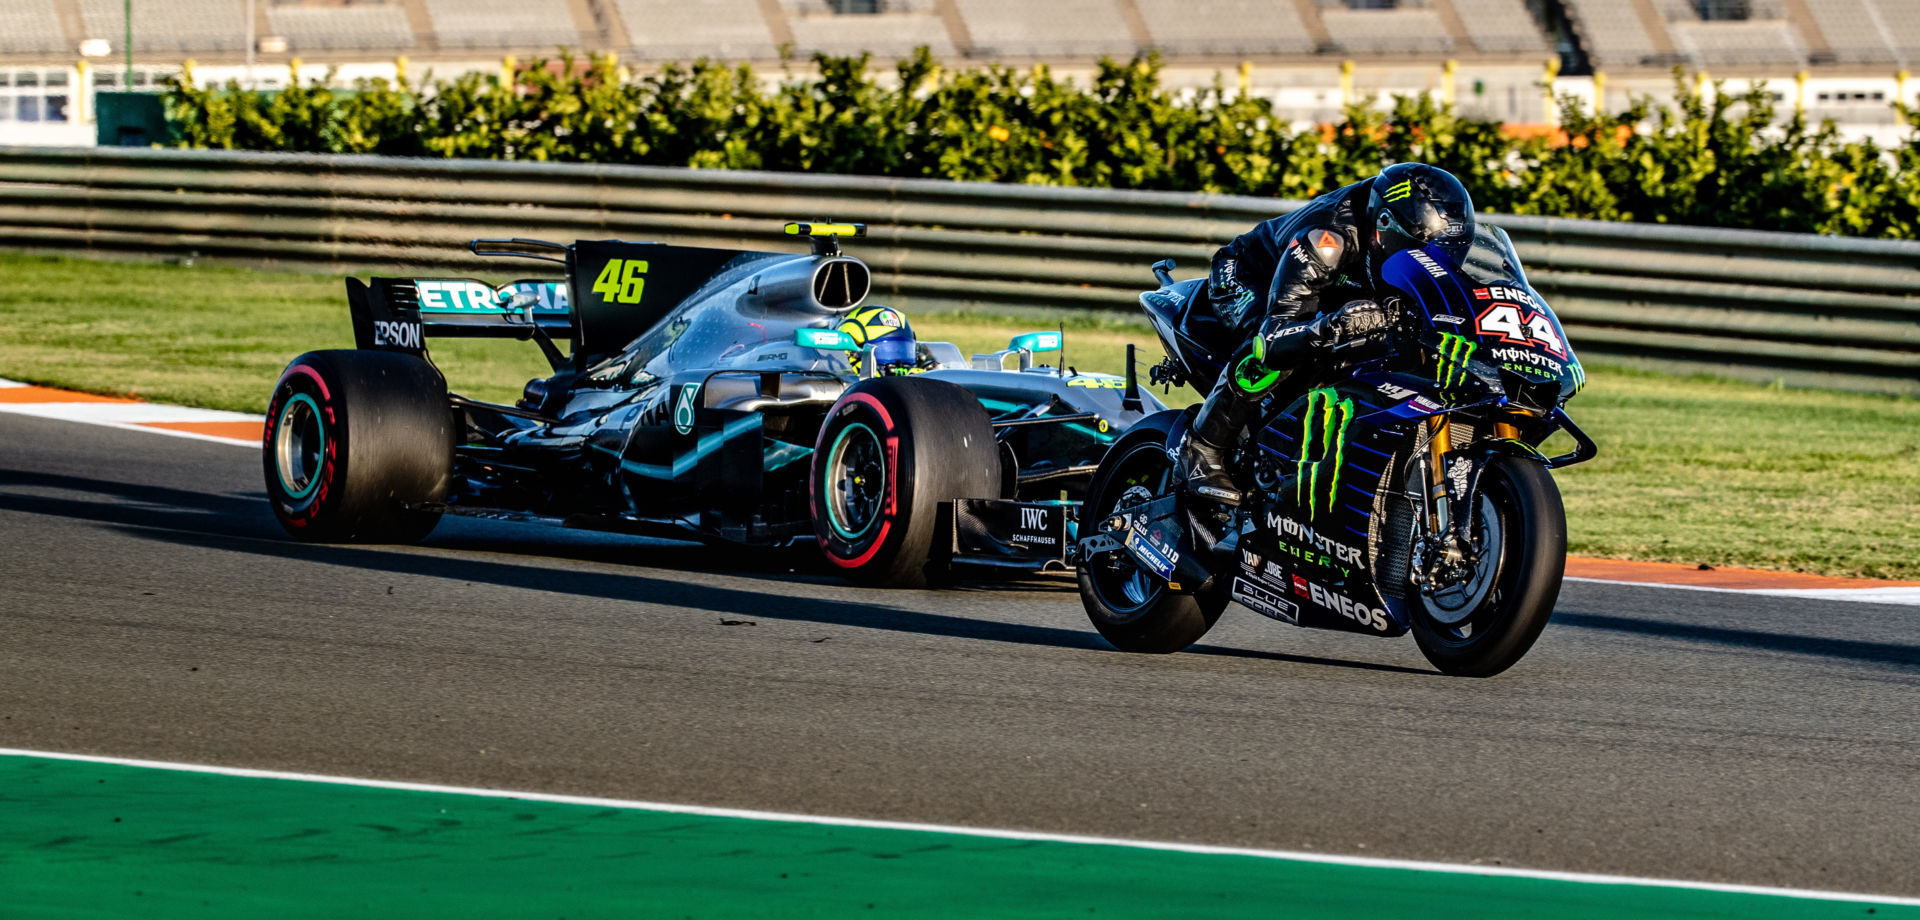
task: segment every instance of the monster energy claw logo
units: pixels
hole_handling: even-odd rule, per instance
[[[1587,380],[1583,367],[1579,363],[1575,362],[1568,365],[1568,370],[1573,376],[1576,394],[1585,387]]]
[[[1296,501],[1304,506],[1310,520],[1316,516],[1320,500],[1320,469],[1330,461],[1332,467],[1325,495],[1326,510],[1332,511],[1336,500],[1343,461],[1344,443],[1348,425],[1354,415],[1354,402],[1350,399],[1343,399],[1335,389],[1317,388],[1309,391],[1304,416],[1303,437],[1298,457],[1295,483]],[[1300,494],[1304,484],[1307,498],[1303,502]]]
[[[1441,333],[1435,378],[1437,384],[1444,387],[1454,386],[1456,382],[1464,384],[1467,378],[1467,365],[1477,347],[1476,343],[1459,334]]]
[[[1411,196],[1411,181],[1407,179],[1389,188],[1384,199],[1389,202],[1398,202]]]

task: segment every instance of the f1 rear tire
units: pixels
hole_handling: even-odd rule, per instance
[[[454,422],[443,377],[427,360],[407,354],[361,350],[326,350],[302,354],[286,368],[275,387],[266,418],[263,460],[266,489],[275,517],[293,538],[310,542],[414,543],[425,537],[436,525],[442,513],[429,507],[444,502],[451,484]]]
[[[1000,493],[1000,456],[988,414],[970,392],[949,382],[909,377],[888,377],[860,381],[848,389],[829,411],[818,437],[809,476],[810,511],[817,540],[827,561],[853,582],[875,586],[920,587],[945,576],[947,549],[939,540],[948,513],[941,505],[956,498],[997,497]]]

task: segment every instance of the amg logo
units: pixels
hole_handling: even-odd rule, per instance
[[[1047,528],[1047,513],[1045,508],[1020,507],[1021,528],[1027,530],[1038,530]]]
[[[395,347],[418,351],[423,349],[423,339],[422,326],[418,323],[394,321],[373,321],[374,345],[378,347]]]
[[[1435,261],[1425,253],[1417,249],[1408,251],[1417,263],[1421,265],[1431,277],[1440,278],[1448,275],[1448,270]]]

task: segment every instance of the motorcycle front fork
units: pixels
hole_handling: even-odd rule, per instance
[[[1479,562],[1471,532],[1483,464],[1473,463],[1465,451],[1455,452],[1449,416],[1439,415],[1425,420],[1425,449],[1417,455],[1413,480],[1422,483],[1419,507],[1424,525],[1416,542],[1412,578],[1423,590],[1430,592],[1452,572],[1464,572]],[[1504,422],[1495,424],[1495,437],[1517,439],[1519,430]]]

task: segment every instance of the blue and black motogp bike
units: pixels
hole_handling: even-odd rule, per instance
[[[1511,667],[1535,643],[1553,610],[1565,568],[1566,528],[1561,498],[1549,471],[1594,457],[1597,447],[1565,414],[1564,405],[1586,382],[1559,320],[1527,280],[1507,234],[1485,226],[1463,269],[1421,249],[1395,254],[1382,266],[1397,320],[1386,334],[1337,352],[1301,380],[1256,367],[1226,368],[1239,342],[1212,315],[1203,295],[1204,279],[1174,282],[1169,260],[1153,267],[1162,285],[1140,299],[1168,354],[1151,379],[1206,391],[1221,373],[1252,374],[1251,389],[1269,388],[1259,416],[1231,453],[1230,469],[1249,498],[1237,509],[1185,498],[1171,474],[1192,411],[1165,410],[1140,421],[1107,451],[1087,491],[1075,555],[1083,604],[1098,632],[1123,651],[1166,653],[1185,649],[1206,633],[1231,601],[1293,625],[1395,637],[1411,631],[1428,660],[1445,673],[1486,677]],[[1572,452],[1547,457],[1540,445],[1558,431],[1572,438]]]

